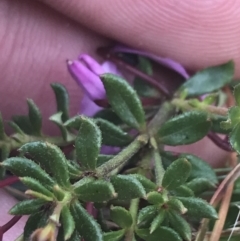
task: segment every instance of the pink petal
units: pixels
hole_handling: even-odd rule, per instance
[[[102,82],[99,77],[90,70],[80,62],[78,61],[68,61],[68,69],[70,73],[72,76],[81,87],[89,98],[93,100],[101,99],[105,98],[106,93]]]
[[[153,60],[175,71],[181,75],[188,80],[189,76],[188,74],[182,65],[175,61],[169,58],[166,58],[155,55],[147,52],[133,49],[123,46],[117,46],[113,48],[114,53],[115,52],[119,52],[136,54],[141,55],[148,58]]]
[[[86,116],[91,117],[95,115],[95,114],[99,111],[103,109],[97,105],[86,95],[85,94],[81,102],[80,113]]]
[[[78,59],[84,63],[88,69],[92,71],[94,74],[99,75],[104,74],[105,72],[101,65],[94,59],[90,56],[86,54],[81,54]]]
[[[111,73],[119,76],[123,76],[122,75],[115,64],[110,61],[105,61],[101,66],[105,74],[106,73]]]

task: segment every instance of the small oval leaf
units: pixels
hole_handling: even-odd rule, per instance
[[[138,97],[135,91],[125,80],[120,77],[110,74],[105,74],[100,76],[100,77],[103,82],[107,95],[108,100],[116,114],[127,124],[132,127],[138,129],[145,129],[145,118],[144,111],[142,107],[141,102]]]
[[[28,106],[28,116],[34,132],[34,134],[40,136],[41,134],[42,122],[42,118],[41,113],[39,109],[36,105],[33,100],[29,99],[27,100]]]
[[[55,196],[42,184],[37,180],[33,178],[29,177],[22,177],[21,176],[20,181],[24,184],[29,188],[34,191],[38,192],[46,196],[51,198]]]
[[[77,159],[78,159],[83,167],[88,170],[95,170],[100,149],[101,145],[101,133],[94,121],[89,118],[85,117],[81,117],[80,120],[80,127],[78,135],[75,141]]]
[[[167,205],[169,210],[171,210],[179,212],[181,214],[183,214],[187,212],[187,210],[184,206],[182,202],[176,198],[172,197],[168,202]]]
[[[178,198],[188,210],[187,215],[199,218],[205,218],[218,219],[218,216],[216,210],[208,203],[202,199],[198,198],[190,197],[178,197]]]
[[[64,232],[64,240],[68,240],[72,235],[75,229],[75,223],[72,215],[68,207],[66,206],[64,206],[61,212],[61,224],[63,228]]]
[[[206,113],[194,111],[190,111],[192,112],[187,112],[177,116],[164,123],[158,133],[160,140],[163,144],[166,144],[172,146],[190,144],[195,142],[203,138],[207,134],[210,129],[211,125],[211,122],[209,121]]]
[[[189,225],[186,220],[177,213],[173,211],[168,212],[168,215],[167,215],[171,226],[175,231],[179,233],[179,234],[184,240],[191,241],[192,233],[191,234],[191,229]]]
[[[20,177],[26,177],[26,176],[34,178],[41,182],[43,184],[48,186],[52,186],[56,183],[53,180],[41,167],[31,160],[25,158],[17,157],[7,158],[4,162],[3,161],[0,165],[1,165],[12,172],[13,173],[17,176]]]
[[[156,206],[150,205],[152,206],[147,206],[143,208],[139,211],[137,222],[138,225],[140,225],[145,222],[151,222],[158,213],[158,207]]]
[[[137,235],[141,238],[146,241],[155,241],[159,240],[160,237],[164,237],[164,241],[182,241],[182,240],[178,234],[172,229],[168,227],[159,227],[151,234],[150,235],[149,229],[140,229],[136,230]]]
[[[68,172],[67,161],[62,151],[56,146],[47,142],[31,142],[22,146],[19,150],[22,154],[27,154],[31,156],[36,163],[38,163],[46,169],[46,171],[50,173],[57,182],[59,184],[63,186],[69,186],[69,177]]]
[[[70,209],[76,224],[77,224],[76,227],[77,230],[81,236],[85,241],[103,241],[103,237],[102,232],[99,225],[93,217],[89,215],[85,209],[83,208],[79,202],[75,201],[75,202],[71,204]]]
[[[10,209],[9,213],[12,215],[29,215],[35,212],[39,211],[39,210],[46,202],[46,201],[38,199],[33,199],[29,200],[25,200],[18,203],[13,207]]]
[[[102,134],[102,144],[110,146],[116,146],[123,147],[129,144],[133,139],[129,134],[123,131],[117,126],[106,120],[102,119],[96,119],[96,123],[100,129],[100,130]]]
[[[149,192],[147,195],[147,199],[149,203],[156,205],[160,205],[164,203],[164,200],[162,194],[159,193],[155,191],[151,191],[153,192]]]
[[[103,241],[120,241],[124,235],[125,234],[125,230],[119,230],[117,231],[113,231],[106,233],[103,234]]]
[[[154,232],[159,226],[160,228],[160,226],[164,220],[165,216],[165,210],[161,209],[159,213],[154,219],[151,224],[150,229],[150,234]]]
[[[186,186],[192,190],[196,196],[197,196],[210,189],[210,188],[214,188],[215,186],[208,180],[209,179],[203,178],[199,177],[201,178],[196,178],[186,184]]]
[[[111,207],[110,212],[110,216],[113,221],[120,227],[124,229],[129,228],[130,228],[133,222],[132,216],[131,215],[129,211],[124,208],[119,206],[114,206],[116,207]]]
[[[240,132],[240,123],[238,124],[237,124],[230,134],[229,138],[230,142],[231,145],[236,152],[240,153],[240,138],[239,140]]]
[[[52,83],[51,86],[55,94],[55,96],[57,104],[57,112],[62,112],[62,121],[64,122],[68,120],[69,116],[68,112],[69,104],[69,97],[68,93],[66,89],[62,84],[56,83]]]
[[[191,171],[191,165],[188,161],[187,159],[181,158],[172,163],[167,169],[163,177],[162,184],[162,186],[168,190],[173,190],[185,183],[188,178]]]
[[[115,197],[116,197],[116,193],[115,193],[113,185],[109,182],[104,180],[93,180],[89,178],[85,178],[74,184],[74,188],[75,187],[74,191],[80,200],[88,202],[102,202],[107,201]],[[83,180],[85,179],[86,181]]]
[[[145,197],[146,195],[145,189],[144,188],[140,182],[135,178],[128,175],[119,175],[115,176],[112,176],[111,179],[111,183],[113,184],[114,188],[118,195],[118,199],[123,200],[128,200],[136,198]]]
[[[215,66],[210,67],[198,72],[184,83],[180,89],[182,91],[186,90],[188,96],[195,96],[200,95],[218,90],[227,84],[230,83],[233,77],[234,73],[234,61],[230,61],[226,63],[221,65]]]

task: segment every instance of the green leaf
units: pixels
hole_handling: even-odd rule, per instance
[[[11,149],[10,151],[10,146],[6,144],[4,145],[2,145],[1,152],[1,161],[3,161],[9,157],[10,153]]]
[[[133,88],[122,78],[111,74],[105,74],[100,76],[103,82],[107,95],[108,100],[111,105],[113,109],[116,113],[125,123],[134,128],[141,130],[145,129],[145,118],[144,111],[142,107],[141,102]]]
[[[115,197],[116,197],[116,193],[115,193],[113,185],[109,182],[104,180],[96,180],[89,178],[84,178],[79,181],[73,185],[74,189],[74,191],[80,200],[82,200],[88,202],[102,202],[107,201]]]
[[[146,193],[153,191],[157,189],[157,185],[150,180],[144,176],[140,174],[131,174],[128,176],[136,178],[143,186],[145,189]]]
[[[21,176],[20,181],[33,191],[40,193],[48,197],[54,197],[54,195],[42,184],[37,180],[33,178],[29,177],[22,177]]]
[[[211,119],[212,124],[211,129],[214,132],[222,134],[229,134],[230,130],[223,129],[222,124],[222,123],[227,121],[227,118],[223,116],[216,116],[218,115],[215,116],[212,118]]]
[[[185,183],[188,178],[191,171],[191,165],[188,161],[188,160],[184,158],[180,158],[172,163],[167,169],[163,177],[162,184],[162,186],[168,190],[173,190]]]
[[[34,133],[34,132],[33,128],[31,124],[28,116],[21,115],[17,115],[12,117],[14,123],[16,123],[23,132],[29,135],[33,135]]]
[[[4,162],[3,161],[0,165],[1,165],[12,172],[14,174],[19,177],[26,177],[26,176],[34,178],[41,182],[43,184],[51,187],[52,186],[56,183],[53,180],[41,167],[31,160],[25,158],[17,157],[7,158]]]
[[[4,140],[6,136],[4,129],[4,124],[3,119],[1,113],[0,114],[0,140]]]
[[[229,140],[232,147],[236,152],[240,153],[240,138],[239,140],[240,132],[240,123],[236,125],[235,128],[234,127],[231,133],[230,132]]]
[[[118,199],[123,200],[128,200],[136,198],[145,197],[146,195],[145,189],[144,188],[140,182],[135,178],[128,175],[119,175],[115,176],[112,176],[111,179],[111,183],[113,184],[114,188],[118,195]]]
[[[214,184],[218,183],[218,180],[216,174],[207,162],[201,159],[196,156],[189,154],[182,154],[181,157],[185,158],[191,163],[192,169],[189,178],[189,180],[193,180],[192,179],[201,177],[207,179]]]
[[[160,226],[164,220],[165,218],[165,210],[161,209],[159,213],[154,219],[151,224],[150,229],[150,234],[154,232],[159,226],[160,228]]]
[[[168,212],[168,218],[170,222],[170,224],[173,229],[180,234],[180,235],[184,240],[191,241],[192,233],[191,234],[191,229],[189,225],[185,219],[183,218],[177,213],[173,211],[169,211],[171,212]]]
[[[61,212],[61,224],[63,228],[64,232],[64,240],[68,240],[72,235],[75,229],[75,223],[72,215],[68,207],[66,206],[64,206]]]
[[[159,193],[155,191],[151,191],[153,192],[149,192],[147,195],[147,199],[149,203],[156,205],[160,205],[164,203],[164,199],[162,195],[162,194]]]
[[[18,203],[13,207],[10,209],[9,214],[14,215],[28,215],[33,213],[39,211],[39,210],[46,202],[46,201],[38,199],[32,199],[28,200],[25,200]]]
[[[51,86],[55,94],[55,96],[57,104],[57,112],[62,112],[62,121],[64,122],[68,120],[69,116],[68,112],[69,104],[69,98],[68,93],[65,87],[62,85],[58,83],[52,83]]]
[[[168,202],[167,205],[169,210],[171,210],[179,212],[180,214],[184,214],[188,211],[187,210],[184,206],[182,202],[176,198],[172,197]]]
[[[24,135],[23,129],[22,131],[21,129],[15,122],[11,121],[9,121],[8,124],[15,132],[21,135]]]
[[[97,161],[97,166],[100,166],[108,161],[114,157],[114,155],[109,155],[99,154]]]
[[[118,117],[116,113],[111,109],[104,109],[102,110],[101,110],[94,115],[94,118],[100,118],[108,121],[116,125],[118,125],[123,124],[122,120]]]
[[[212,92],[218,90],[227,84],[230,83],[233,77],[234,73],[234,65],[233,61],[230,61],[226,63],[218,66],[217,66],[210,67],[200,71],[190,78],[184,83],[180,89],[182,91],[186,90],[188,96],[196,96]]]
[[[237,106],[240,106],[240,84],[239,84],[235,86],[234,89],[233,93],[234,95],[235,101]]]
[[[70,142],[74,140],[75,140],[75,136],[71,133],[68,130],[64,124],[62,120],[63,113],[61,112],[59,112],[55,114],[50,117],[49,120],[56,124],[59,128],[61,132],[62,136],[65,141]]]
[[[42,166],[47,172],[51,173],[53,177],[56,181],[59,184],[63,186],[69,186],[69,177],[68,170],[67,161],[62,151],[56,146],[47,142],[31,142],[22,146],[19,150],[22,154],[27,154],[31,156],[34,160],[34,161]]]
[[[199,218],[206,218],[217,219],[218,217],[216,210],[208,203],[202,199],[198,198],[190,197],[178,197],[178,198],[188,210],[187,215]]]
[[[125,230],[120,230],[116,231],[113,231],[106,233],[103,234],[103,241],[121,241],[121,240],[123,237],[125,233]]]
[[[102,134],[102,144],[110,146],[116,146],[123,147],[129,144],[134,139],[127,133],[123,131],[117,126],[106,120],[102,119],[96,119],[96,123],[98,126]]]
[[[193,191],[196,196],[197,196],[210,189],[211,188],[215,187],[214,186],[208,179],[200,177],[201,178],[196,178],[186,184],[187,186],[188,187]]]
[[[187,112],[177,116],[164,123],[158,133],[160,140],[163,144],[166,144],[172,146],[190,144],[195,142],[203,138],[208,132],[211,126],[211,122],[208,119],[208,117],[206,113],[194,111],[190,111],[192,112]]]
[[[93,217],[89,215],[85,209],[83,208],[79,202],[75,201],[75,202],[71,204],[70,209],[76,224],[77,224],[76,227],[77,230],[81,236],[85,241],[103,241],[103,237],[102,232],[99,225]]]
[[[240,108],[239,106],[235,106],[233,107],[228,110],[228,114],[231,121],[231,126],[233,127],[240,123]]]
[[[110,212],[110,216],[112,220],[113,221],[120,227],[124,229],[130,228],[133,222],[132,216],[131,215],[129,211],[124,208],[119,206],[114,206],[116,207],[111,207]]]
[[[69,240],[68,238],[68,241],[77,241],[81,240],[79,233],[76,231],[76,228],[74,232],[71,236]]]
[[[185,185],[180,185],[182,186],[178,187],[173,191],[172,192],[175,196],[184,197],[192,197],[194,196],[194,192],[188,187]]]
[[[24,237],[24,241],[27,240],[29,240],[32,233],[38,228],[45,226],[47,222],[48,218],[49,217],[47,212],[41,211],[40,212],[34,213],[30,215],[24,227],[24,231],[23,235]]]
[[[178,234],[172,229],[168,227],[159,227],[151,234],[150,235],[149,229],[140,229],[136,230],[137,235],[142,239],[146,241],[155,241],[159,240],[160,237],[164,237],[164,241],[182,241],[182,240]]]
[[[41,113],[39,109],[36,105],[32,99],[28,99],[27,101],[28,105],[28,116],[33,129],[35,135],[39,135],[40,137],[41,133],[42,123],[42,118]]]
[[[153,220],[156,215],[158,214],[158,210],[159,210],[157,206],[156,206],[150,205],[152,206],[147,206],[143,208],[139,211],[137,222],[138,225],[140,225],[144,222],[148,222]]]
[[[141,78],[140,77],[136,77],[134,80],[134,88],[138,94],[138,95],[146,97],[159,97],[160,95],[160,93],[151,85]],[[138,68],[143,72],[149,75],[152,75],[153,73],[151,62],[146,58],[139,56],[139,61]]]
[[[97,163],[98,155],[100,150],[101,144],[101,133],[99,129],[95,123],[90,119],[85,117],[81,117],[81,122],[79,132],[75,142],[76,152],[77,158],[80,162],[83,167],[88,170],[95,170]]]

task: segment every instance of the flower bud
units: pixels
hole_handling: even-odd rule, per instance
[[[57,236],[58,232],[58,227],[57,229],[56,224],[50,221],[45,227],[35,230],[31,236],[30,240],[33,241],[56,241]]]

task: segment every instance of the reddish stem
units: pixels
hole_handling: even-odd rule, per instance
[[[6,186],[10,185],[20,180],[19,179],[17,176],[12,176],[10,177],[0,181],[0,188],[2,188]]]
[[[213,141],[217,146],[224,150],[229,152],[233,152],[233,151],[229,144],[226,140],[223,140],[214,133],[212,132],[211,131],[208,135],[209,139]]]
[[[121,67],[122,67],[135,75],[145,80],[152,85],[162,93],[168,98],[172,97],[168,89],[160,82],[159,82],[155,79],[149,75],[148,75],[136,68],[130,65],[123,61],[118,57],[114,54],[109,51],[109,48],[99,48],[97,51],[101,57],[111,60],[111,62],[112,62]]]
[[[14,216],[12,219],[2,226],[0,228],[0,241],[2,241],[3,235],[3,234],[9,230],[11,228],[20,220],[22,216]]]

